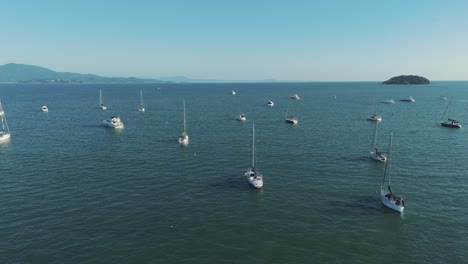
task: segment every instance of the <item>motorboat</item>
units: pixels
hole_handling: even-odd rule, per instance
[[[123,123],[120,119],[119,116],[112,116],[112,117],[103,121],[104,125],[108,127],[115,128],[124,128],[124,124]]]
[[[405,102],[415,102],[415,99],[411,96],[407,96],[406,98],[400,99],[400,101]]]
[[[274,102],[270,100],[267,102],[267,106],[272,107],[274,106]]]
[[[48,112],[48,107],[44,105],[43,107],[42,105],[41,111],[44,112]]]
[[[440,99],[442,100],[446,100],[449,99],[445,96],[440,96]]]
[[[233,90],[231,91],[232,95],[236,95],[236,92]]]

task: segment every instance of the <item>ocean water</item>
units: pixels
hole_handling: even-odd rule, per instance
[[[12,136],[11,140],[0,145],[0,263],[372,263],[383,262],[406,263],[468,263],[468,82],[440,82],[419,86],[384,86],[374,82],[342,83],[174,84],[53,84],[0,84],[0,94]],[[405,213],[401,215],[382,206],[378,195],[385,165],[367,158],[375,123],[366,120],[374,103],[375,110],[384,117],[379,126],[378,143],[382,150],[387,149],[390,131],[394,132],[392,171],[392,189],[406,199]],[[260,190],[250,189],[243,174],[251,163],[252,122],[256,125],[256,142],[259,170],[264,174],[264,187]],[[441,94],[452,98],[448,114],[462,122],[463,129],[442,128],[438,125],[449,101],[439,100]],[[296,127],[283,122],[289,96],[297,92],[302,98],[293,102],[289,110],[300,119]],[[183,98],[186,102],[189,146],[183,147],[176,141],[183,128]],[[112,115],[119,115],[126,126],[120,131],[102,127],[102,121]],[[138,112],[140,88],[143,92],[146,113]],[[108,111],[97,109],[100,88]],[[416,103],[403,103],[398,100],[410,95],[416,99]],[[393,97],[397,102],[391,106],[379,102]],[[235,120],[241,112],[247,115],[246,123]],[[49,113],[40,112],[41,105],[49,106]],[[269,98],[276,104],[272,108],[265,106]]]

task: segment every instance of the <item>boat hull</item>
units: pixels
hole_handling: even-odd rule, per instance
[[[245,174],[245,175],[250,186],[254,188],[259,189],[263,187],[263,177],[262,175],[257,173],[258,174],[251,173],[253,172],[249,169]]]
[[[382,116],[378,115],[372,115],[367,118],[367,119],[371,121],[375,121],[380,122],[382,121]]]
[[[370,152],[369,156],[373,159],[377,161],[384,162],[388,159],[387,158],[385,154],[382,154],[378,155],[374,152],[376,151],[370,151]]]
[[[456,128],[460,128],[462,127],[461,124],[457,123],[443,122],[440,123],[442,127]]]
[[[298,122],[298,120],[293,118],[287,118],[286,117],[285,122],[288,123],[296,125]]]
[[[390,198],[389,200],[388,196],[390,196],[390,192],[385,191],[384,192],[383,187],[381,187],[381,195],[380,193],[382,204],[391,209],[400,213],[403,213],[404,207],[404,202],[402,199],[402,203],[398,205],[399,204],[395,204],[396,202],[397,201]]]
[[[6,134],[4,134],[0,135],[0,143],[1,141],[5,141],[9,139],[10,139],[11,135],[8,133]]]

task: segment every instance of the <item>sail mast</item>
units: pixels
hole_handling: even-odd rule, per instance
[[[375,127],[373,138],[371,145],[371,150],[373,146],[374,149],[378,148],[377,147],[377,131],[378,123],[379,123],[377,120]]]
[[[290,106],[291,102],[291,100],[289,100],[287,110],[285,115],[285,119],[287,119]]]
[[[100,88],[99,104],[101,107],[102,104],[102,92]]]
[[[184,126],[184,133],[186,133],[186,120],[185,105],[185,99],[183,100],[183,104],[184,118],[184,124],[183,122]]]
[[[253,137],[252,138],[252,168],[256,169],[255,168],[255,126],[253,123],[252,134]]]
[[[391,161],[390,157],[392,150],[392,146],[393,132],[390,133],[389,148],[387,156],[387,162],[386,162],[384,174],[382,186],[386,185],[385,184],[385,179],[388,173],[388,186],[390,186],[390,179]]]
[[[443,121],[446,114],[452,101],[451,98],[447,105],[446,109],[441,119],[443,120],[441,121]]]
[[[142,107],[144,105],[143,100],[142,94],[142,90],[140,89],[141,105]]]

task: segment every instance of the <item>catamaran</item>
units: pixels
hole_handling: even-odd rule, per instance
[[[138,110],[140,112],[145,112],[145,109],[143,101],[142,90],[140,90],[140,97],[141,101],[140,106]]]
[[[387,156],[384,154],[378,151],[377,144],[377,134],[378,126],[379,122],[376,122],[375,127],[372,143],[370,151],[370,157],[375,160],[379,161],[384,162],[387,160]]]
[[[248,167],[246,174],[245,172],[245,175],[247,178],[248,183],[253,187],[258,189],[262,188],[263,184],[263,176],[262,174],[258,172],[256,165],[256,159],[255,138],[255,126],[253,123],[252,132],[252,165],[249,169]]]
[[[189,138],[186,127],[186,121],[185,104],[185,100],[183,100],[183,109],[184,119],[183,121],[184,129],[183,133],[179,136],[178,140],[180,144],[188,144],[189,142]]]
[[[105,110],[107,109],[107,106],[103,104],[102,97],[102,92],[100,88],[99,104],[100,109]]]
[[[380,194],[382,203],[389,208],[398,212],[402,213],[405,207],[405,203],[402,197],[392,192],[391,187],[390,178],[391,162],[390,158],[392,147],[393,132],[391,132],[389,145],[388,158],[385,168],[382,185],[381,186],[381,190]],[[387,190],[384,190],[386,186]],[[388,182],[385,180],[388,179]]]

